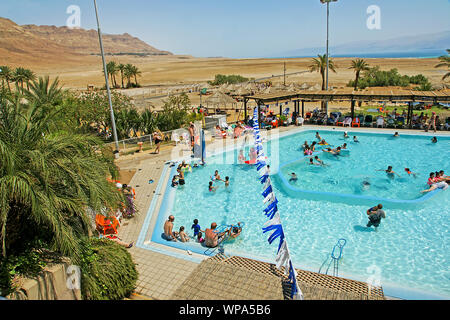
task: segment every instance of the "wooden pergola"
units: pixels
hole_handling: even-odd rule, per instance
[[[277,103],[280,107],[280,115],[282,112],[282,104],[289,101],[294,102],[294,108],[296,113],[300,115],[300,103],[302,107],[301,110],[302,117],[304,118],[304,103],[315,101],[326,101],[330,102],[335,101],[343,102],[347,101],[351,103],[351,114],[354,119],[355,102],[377,102],[408,103],[407,123],[410,127],[413,110],[413,103],[450,103],[450,90],[446,89],[438,91],[420,91],[400,89],[372,88],[366,90],[356,91],[351,88],[324,91],[313,91],[303,90],[295,92],[283,92],[264,94],[260,94],[243,96],[244,106],[244,112],[245,120],[247,117],[247,104],[249,100],[254,100],[258,106],[258,115],[260,107],[272,103]]]

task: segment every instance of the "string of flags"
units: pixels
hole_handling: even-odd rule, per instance
[[[303,294],[297,283],[297,273],[293,266],[283,228],[278,210],[278,202],[271,184],[269,169],[266,162],[260,134],[258,119],[258,113],[257,108],[254,108],[253,125],[255,141],[255,145],[257,153],[257,159],[255,165],[260,175],[260,181],[264,186],[262,194],[264,198],[263,203],[268,206],[263,211],[269,220],[264,224],[263,233],[271,233],[268,239],[269,244],[272,244],[275,240],[279,239],[279,242],[276,259],[276,267],[280,270],[282,266],[291,284],[291,298],[297,300],[303,300]]]

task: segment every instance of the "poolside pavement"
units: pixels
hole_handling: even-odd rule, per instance
[[[134,246],[129,250],[136,264],[139,275],[136,292],[141,298],[162,299],[205,299],[210,296],[204,294],[195,294],[189,291],[189,283],[200,276],[206,281],[211,281],[204,270],[209,269],[215,278],[222,277],[225,288],[236,275],[241,279],[247,278],[257,284],[261,281],[279,285],[271,285],[272,290],[268,293],[265,286],[258,292],[245,285],[239,290],[225,290],[223,295],[211,296],[215,299],[227,299],[231,300],[244,299],[282,299],[286,295],[281,286],[281,278],[276,279],[257,270],[240,270],[241,266],[235,266],[206,260],[201,263],[186,259],[179,258],[173,255],[165,254],[160,245],[149,243],[150,250]],[[139,213],[133,218],[123,220],[118,235],[125,241],[129,242],[138,240],[140,234],[151,203],[154,197],[159,180],[168,177],[162,177],[163,168],[166,161],[172,160],[172,154],[173,146],[162,146],[161,151],[158,155],[145,152],[132,155],[123,156],[115,162],[121,170],[136,170],[129,184],[136,189],[136,205]],[[325,289],[319,285],[315,286],[299,279],[305,290],[309,291],[308,297],[314,299],[367,299],[371,297],[379,298],[382,296],[376,295],[367,296],[358,291],[342,294],[342,289],[333,290]],[[306,125],[302,127],[281,127],[279,133],[295,130],[322,130],[361,131],[374,130],[370,128],[349,128]],[[450,131],[442,131],[425,133],[417,130],[387,129],[377,129],[377,132],[392,133],[396,131],[403,133],[423,134],[431,137],[435,135],[450,135]],[[223,148],[225,142],[221,140],[214,140],[208,143],[208,150],[218,150]],[[175,252],[179,255],[187,255],[183,250],[171,248],[169,250]],[[240,138],[235,143],[242,143],[244,139]],[[149,183],[149,179],[153,179],[154,183]],[[267,133],[263,131],[263,137]]]

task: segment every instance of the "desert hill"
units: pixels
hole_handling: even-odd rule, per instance
[[[72,29],[65,27],[26,25],[21,26],[8,19],[0,17],[0,64],[5,65],[19,65],[26,66],[36,64],[42,65],[47,60],[49,65],[56,64],[70,64],[83,58],[86,59],[86,55],[98,55],[100,52],[98,41],[98,35],[96,30]],[[121,35],[115,35],[103,34],[103,42],[106,55],[107,54],[148,55],[171,55],[170,52],[158,50],[137,38],[125,33]]]

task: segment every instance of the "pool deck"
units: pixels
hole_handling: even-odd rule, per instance
[[[149,239],[147,229],[143,226],[149,226],[149,231],[154,226],[156,218],[149,215],[149,211],[158,212],[162,201],[160,188],[168,182],[168,174],[163,174],[166,161],[172,160],[173,146],[162,146],[160,155],[146,153],[123,156],[115,162],[121,170],[137,170],[130,182],[136,191],[136,204],[139,214],[131,219],[123,221],[118,235],[125,241],[134,241],[136,245],[131,248],[130,252],[136,264],[139,275],[137,283],[136,293],[146,298],[159,300],[184,299],[228,299],[232,300],[249,299],[286,299],[286,293],[283,276],[273,272],[269,275],[265,270],[271,269],[270,264],[238,257],[227,257],[223,259],[210,258],[193,253],[189,255],[186,251],[150,242],[141,243],[143,238]],[[300,287],[304,293],[306,299],[332,299],[341,300],[346,299],[357,300],[390,298],[383,296],[382,288],[374,294],[368,294],[366,283],[323,275],[315,273],[298,270]],[[241,286],[233,291],[225,290],[219,294],[216,289],[213,296],[209,292],[198,293],[197,288],[190,283],[198,284],[201,276],[201,282],[207,282],[220,276],[223,281],[224,286],[235,278],[237,273],[241,275],[246,275],[255,282],[267,281],[278,285],[260,288],[259,293],[248,290],[248,285]],[[416,130],[375,128],[350,128],[306,125],[302,127],[289,126],[280,128],[280,134],[310,130],[329,130],[362,132],[366,131],[384,133],[416,134],[432,136],[450,136],[450,131],[427,132]],[[214,140],[207,142],[208,150],[216,151],[223,150],[224,140]],[[242,143],[244,139],[240,138],[235,142]],[[149,179],[154,179],[153,183],[149,184]],[[266,133],[264,129],[262,133],[263,138]],[[220,262],[227,259],[229,263]],[[346,287],[343,283],[352,285]],[[303,276],[311,274],[309,278]]]

